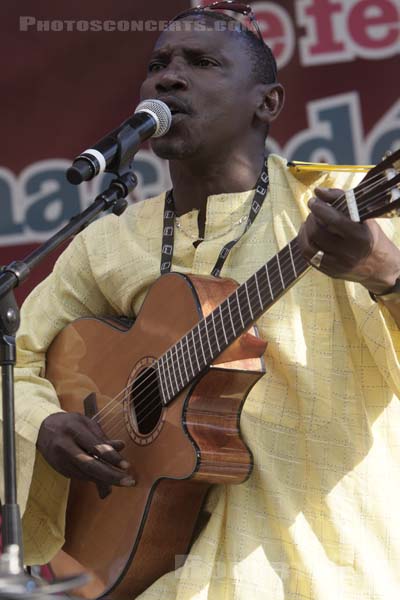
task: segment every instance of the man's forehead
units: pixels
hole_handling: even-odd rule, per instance
[[[238,43],[235,44],[233,36],[229,32],[223,31],[180,31],[167,30],[161,34],[156,43],[153,51],[153,55],[166,54],[170,54],[177,50],[210,51],[217,52],[228,58],[235,51],[235,47]]]

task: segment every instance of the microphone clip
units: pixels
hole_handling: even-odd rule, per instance
[[[133,146],[132,142],[137,133],[128,125],[125,125],[118,133],[116,137],[118,148],[115,159],[107,170],[109,173],[114,173],[117,177],[110,182],[109,190],[119,192],[117,200],[113,200],[112,207],[112,211],[115,215],[120,216],[124,212],[128,205],[126,197],[138,184],[138,180],[133,171],[133,162],[136,151],[132,150]]]

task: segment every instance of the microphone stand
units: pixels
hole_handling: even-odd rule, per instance
[[[101,212],[111,209],[114,214],[120,215],[127,207],[126,196],[137,186],[137,179],[132,170],[133,158],[128,138],[131,134],[125,127],[118,135],[118,164],[111,172],[117,175],[108,188],[96,198],[87,209],[73,217],[66,226],[22,260],[14,261],[0,270],[0,360],[2,379],[3,433],[4,490],[5,502],[2,507],[3,539],[4,554],[0,561],[0,599],[24,598],[50,598],[49,594],[62,592],[81,585],[87,581],[86,575],[61,580],[50,585],[39,584],[38,579],[24,573],[23,564],[22,526],[19,507],[17,501],[14,392],[14,367],[16,363],[16,334],[19,327],[20,317],[13,290],[26,279],[34,267],[41,263],[45,257],[70,237],[82,230]]]

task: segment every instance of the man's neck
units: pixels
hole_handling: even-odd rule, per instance
[[[170,173],[173,184],[175,208],[177,217],[193,209],[199,209],[199,227],[201,236],[204,230],[207,199],[210,195],[226,193],[237,193],[249,190],[255,186],[263,165],[264,153],[260,152],[251,157],[232,156],[222,161],[208,161],[206,165],[200,161],[184,160],[170,161]]]

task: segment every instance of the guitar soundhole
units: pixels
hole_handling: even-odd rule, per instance
[[[150,367],[142,370],[135,379],[131,387],[130,397],[131,413],[131,417],[137,431],[140,435],[147,436],[155,429],[160,420],[163,407],[159,391],[157,373],[155,369]]]

